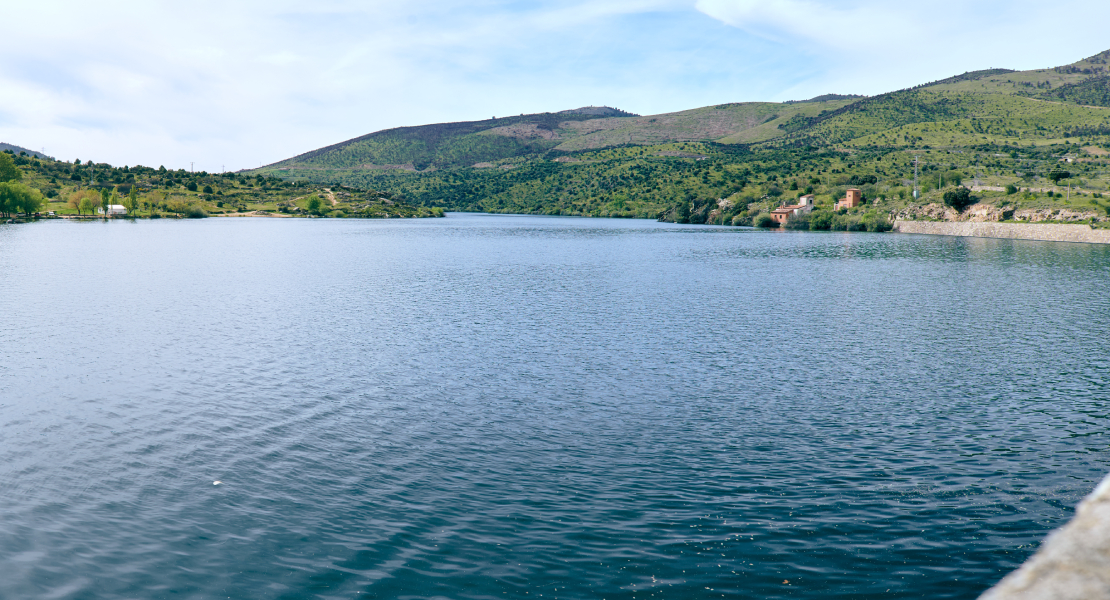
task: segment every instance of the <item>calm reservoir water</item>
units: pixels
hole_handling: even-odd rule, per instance
[[[0,598],[329,598],[973,598],[1023,561],[1110,469],[1110,247],[884,234],[790,233],[610,220],[451,214],[446,220],[232,220],[0,224]]]

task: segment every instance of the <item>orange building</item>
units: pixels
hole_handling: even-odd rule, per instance
[[[781,225],[785,223],[789,218],[795,215],[811,211],[814,205],[814,195],[806,195],[798,198],[798,204],[789,206],[783,206],[770,212],[772,219],[777,223]]]
[[[842,208],[854,208],[860,206],[863,201],[862,191],[860,189],[852,188],[847,190],[846,197],[837,202],[835,206],[835,210],[838,210]]]

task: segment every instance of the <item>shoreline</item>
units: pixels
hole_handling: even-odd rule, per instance
[[[1077,506],[1075,516],[1064,526],[1048,535],[1034,555],[981,596],[979,600],[1030,600],[1051,598],[1061,600],[1089,600],[1106,597],[1110,586],[1110,474]]]
[[[900,233],[927,235],[941,235],[959,237],[969,237],[1079,243],[1110,244],[1110,229],[1096,229],[1084,224],[1060,224],[972,222],[918,221],[898,219],[894,222],[892,231]]]

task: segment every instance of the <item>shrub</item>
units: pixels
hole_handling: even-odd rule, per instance
[[[756,227],[765,228],[778,228],[778,223],[768,214],[762,214],[755,218],[753,222]]]
[[[970,195],[970,191],[967,187],[960,186],[954,191],[945,192],[943,198],[945,204],[961,212],[975,202],[974,198]]]
[[[811,215],[807,213],[803,213],[798,215],[793,216],[787,220],[783,227],[787,229],[796,230],[810,230],[810,221]]]
[[[876,215],[870,217],[864,220],[868,231],[875,232],[886,232],[891,230],[893,226],[886,215]]]
[[[186,186],[187,190],[193,192],[197,191],[198,187],[196,183],[197,182],[190,181]]]
[[[845,214],[835,216],[832,221],[831,229],[837,231],[866,231],[868,226],[856,215],[849,215]]]
[[[184,210],[184,216],[191,219],[206,218],[209,216],[204,210],[197,206],[191,205]]]
[[[810,229],[816,231],[828,230],[832,227],[834,215],[828,211],[815,211],[809,215],[809,221]]]
[[[203,193],[207,194],[211,194],[214,193],[213,188],[209,185],[205,185],[203,189]]]
[[[732,218],[731,223],[734,226],[751,226],[753,223],[752,219],[746,212],[742,212],[736,215]]]
[[[1017,187],[1012,184],[1008,184],[1005,188],[1005,191],[1006,195],[1011,195],[1016,194],[1018,190]]]

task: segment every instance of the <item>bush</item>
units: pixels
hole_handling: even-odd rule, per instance
[[[205,185],[203,189],[203,193],[207,194],[211,194],[215,192],[213,192],[213,188],[209,185]]]
[[[832,222],[831,229],[835,231],[867,231],[867,225],[856,215],[850,215],[845,214],[834,216]]]
[[[739,213],[732,218],[731,223],[734,226],[751,226],[753,223],[752,219],[746,212],[747,211]]]
[[[1006,195],[1011,195],[1016,194],[1018,190],[1017,187],[1011,184],[1009,184],[1005,187],[1005,191]]]
[[[877,214],[865,216],[865,223],[868,231],[873,232],[886,232],[892,230],[893,225],[889,220],[886,215],[880,215]]]
[[[197,191],[198,187],[196,183],[197,182],[190,181],[186,186],[187,190],[193,192]]]
[[[811,226],[810,224],[811,216],[809,213],[803,213],[798,215],[793,216],[787,220],[783,227],[787,229],[796,230],[810,230]]]
[[[970,191],[967,187],[960,186],[954,191],[949,191],[944,193],[943,198],[945,204],[961,212],[974,203],[975,199],[970,195]]]
[[[810,229],[815,231],[830,230],[832,227],[834,215],[828,211],[815,211],[809,215],[809,221]]]
[[[204,210],[197,206],[191,205],[184,210],[184,216],[191,219],[206,218],[209,216]]]
[[[754,219],[753,223],[756,227],[765,228],[778,228],[778,223],[768,214],[762,214]]]

